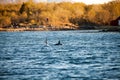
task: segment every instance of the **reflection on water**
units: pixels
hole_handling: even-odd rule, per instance
[[[57,31],[47,32],[44,31],[40,32],[0,32],[0,80],[95,80],[100,80],[98,79],[105,80],[119,80],[120,78],[120,33],[111,32],[103,33],[102,32],[98,33],[97,32],[93,33],[83,33],[79,31]],[[44,41],[46,37],[47,37],[50,48],[52,48],[51,51],[41,51],[41,49],[44,45]],[[54,45],[59,39],[62,41],[63,45],[58,46]],[[50,49],[47,46],[48,50]]]

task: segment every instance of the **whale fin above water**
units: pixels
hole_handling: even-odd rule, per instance
[[[59,39],[58,43],[54,44],[57,45],[62,45],[62,44]]]
[[[47,39],[46,37],[45,44],[41,49],[41,51],[47,52],[46,51],[48,52],[52,50],[52,48],[48,43]]]
[[[47,39],[46,37],[45,44],[48,45]]]

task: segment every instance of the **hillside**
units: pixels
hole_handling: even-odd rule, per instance
[[[85,27],[86,29],[97,28],[101,28],[98,26],[104,25],[102,26],[109,25],[110,25],[110,21],[114,20],[118,17],[120,16],[120,1],[118,0],[103,4],[91,5],[87,5],[83,3],[73,3],[69,2],[53,3],[35,3],[31,1],[22,3],[10,4],[1,4],[0,7],[0,27],[3,28],[24,28],[29,27],[31,28],[39,26],[46,26],[46,28],[57,29],[80,29]]]

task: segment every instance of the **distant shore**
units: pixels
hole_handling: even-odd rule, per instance
[[[53,29],[41,28],[0,28],[0,31],[13,32],[28,31],[54,31],[67,30],[79,30],[77,29],[66,29],[68,28],[60,29]]]
[[[0,28],[0,32],[1,31],[13,32],[20,31],[43,31],[45,29],[39,28],[33,28],[35,29],[29,28]]]
[[[116,27],[108,28],[102,28],[98,29],[100,28],[96,29],[83,29],[85,28],[80,29],[74,28],[75,29],[71,28],[51,28],[53,29],[49,28],[0,28],[0,33],[1,31],[12,32],[16,32],[29,31],[58,31],[71,30],[90,30],[91,33],[92,30],[96,30],[98,32],[120,32],[120,28],[118,25],[116,29]]]

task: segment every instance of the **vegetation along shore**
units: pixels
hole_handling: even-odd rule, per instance
[[[83,3],[79,3],[63,2],[57,3],[53,2],[49,3],[42,2],[38,3],[33,2],[33,0],[28,0],[28,1],[23,3],[23,2],[12,3],[4,4],[0,4],[0,31],[33,31],[52,30],[79,30],[88,29],[86,30],[92,29],[94,30],[99,29],[97,30],[102,29],[102,31],[120,31],[120,0],[114,0],[110,2],[102,4],[97,4],[87,5]]]

